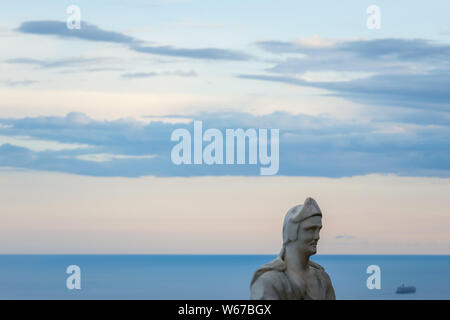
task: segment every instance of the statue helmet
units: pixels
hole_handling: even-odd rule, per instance
[[[289,210],[285,216],[283,224],[283,249],[287,243],[297,240],[298,236],[298,230],[301,222],[306,219],[313,216],[322,216],[322,213],[316,201],[311,198],[307,198],[304,203],[305,204],[295,206]]]

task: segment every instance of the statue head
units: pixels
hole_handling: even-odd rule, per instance
[[[319,233],[322,227],[322,213],[318,205],[315,200],[311,198],[307,198],[303,205],[298,205],[290,209],[286,215],[283,224],[283,247],[280,256],[284,259],[285,252],[288,246],[297,252],[309,256],[314,255],[317,251],[317,245],[319,238]]]
[[[303,300],[304,299],[336,299],[334,289],[330,279],[323,267],[309,259],[311,255],[314,255],[317,251],[317,245],[319,238],[319,234],[322,227],[322,212],[314,199],[308,197],[303,204],[295,206],[288,211],[283,222],[283,245],[279,256],[270,262],[265,264],[256,270],[250,283],[251,289],[251,299]],[[316,279],[317,281],[310,282],[310,279]]]

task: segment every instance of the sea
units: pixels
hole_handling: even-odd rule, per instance
[[[172,299],[189,300],[204,299],[208,300],[225,299],[249,299],[249,284],[254,271],[263,264],[276,257],[271,255],[0,255],[0,299]],[[316,255],[311,259],[324,267],[330,276],[338,299],[450,299],[450,255]],[[66,281],[72,275],[67,273],[67,267],[76,264],[80,269],[80,289],[68,289]],[[367,267],[375,265],[380,268],[380,288],[368,289],[367,280],[372,274],[367,273]],[[396,294],[396,288],[402,284],[416,286],[416,292],[408,294]]]

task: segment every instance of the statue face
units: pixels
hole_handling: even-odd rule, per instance
[[[296,242],[299,251],[307,255],[313,255],[317,252],[317,248],[318,240],[320,239],[319,234],[322,227],[322,216],[313,216],[308,218],[300,223],[298,239]]]

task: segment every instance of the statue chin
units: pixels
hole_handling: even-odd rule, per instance
[[[317,245],[310,245],[303,249],[303,252],[299,253],[301,254],[310,256],[316,254],[317,252]]]

